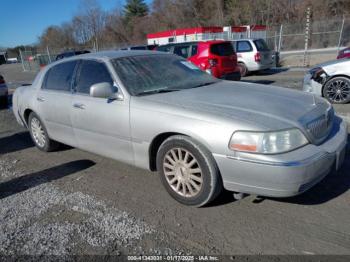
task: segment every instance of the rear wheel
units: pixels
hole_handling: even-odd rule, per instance
[[[248,75],[249,72],[248,69],[244,63],[238,63],[238,66],[240,70],[241,76],[244,77],[244,76]]]
[[[6,96],[2,96],[4,97],[0,97],[0,107],[7,107],[8,105],[8,97]]]
[[[326,99],[332,103],[339,104],[344,104],[350,102],[350,79],[349,79],[345,77],[335,77],[328,81],[324,86],[323,91],[323,95]]]
[[[48,152],[52,151],[58,148],[59,144],[59,143],[50,139],[49,137],[46,129],[39,117],[33,112],[29,114],[28,122],[28,126],[30,133],[32,139],[37,148],[43,151]]]
[[[200,144],[191,138],[184,136],[173,136],[164,141],[160,147],[157,156],[157,168],[162,182],[169,194],[180,203],[187,205],[198,206],[202,206],[208,203],[217,197],[222,190],[222,184],[220,174],[215,162],[210,152]]]

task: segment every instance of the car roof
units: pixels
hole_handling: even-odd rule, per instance
[[[58,60],[48,65],[48,69],[55,65],[65,62],[70,61],[82,59],[94,59],[105,60],[109,60],[117,58],[133,56],[144,55],[169,55],[168,53],[150,50],[120,50],[116,51],[101,51],[99,52],[82,54],[73,56]]]
[[[235,39],[231,41],[248,41],[261,40],[265,40],[262,38],[244,38],[240,39]]]

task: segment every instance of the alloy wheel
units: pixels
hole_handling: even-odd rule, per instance
[[[350,87],[349,82],[339,79],[332,81],[327,87],[325,94],[326,98],[328,98],[331,102],[335,102],[339,103],[347,101],[350,97]]]
[[[163,169],[166,180],[172,189],[178,194],[184,197],[194,197],[198,195],[202,188],[203,182],[202,170],[198,163],[197,159],[187,150],[183,148],[173,148],[166,153],[164,157],[163,164]]]
[[[46,139],[45,132],[42,125],[41,124],[40,120],[34,117],[33,117],[31,121],[31,129],[32,135],[36,144],[40,147],[44,147],[46,143]]]

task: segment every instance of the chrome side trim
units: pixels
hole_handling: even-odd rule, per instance
[[[325,152],[321,152],[317,154],[307,158],[303,160],[284,162],[278,162],[272,161],[256,160],[250,159],[226,155],[227,156],[216,154],[212,154],[214,155],[228,158],[233,160],[247,162],[256,164],[260,164],[274,166],[292,167],[308,165],[313,163],[314,162],[327,157],[332,154]]]

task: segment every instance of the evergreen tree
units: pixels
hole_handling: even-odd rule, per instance
[[[147,15],[149,10],[148,6],[147,5],[144,1],[145,0],[127,0],[125,5],[124,8],[124,15],[127,22],[131,20],[130,19],[137,17],[143,17]]]

